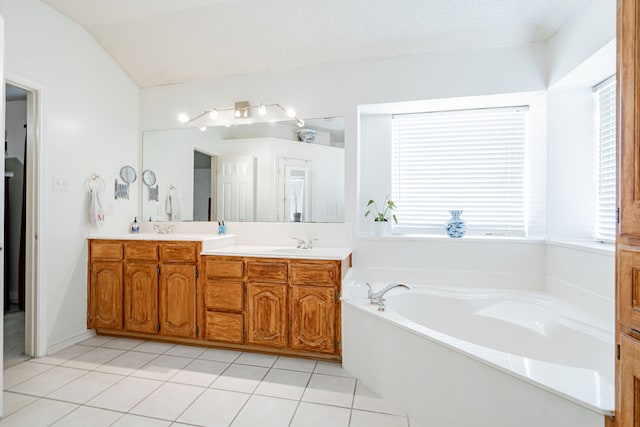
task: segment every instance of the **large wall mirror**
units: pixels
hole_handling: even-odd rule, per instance
[[[344,140],[344,117],[306,119],[304,128],[299,128],[294,121],[152,131],[143,132],[143,175],[154,179],[142,180],[142,216],[144,220],[159,221],[219,221],[344,222],[344,175],[345,171]]]

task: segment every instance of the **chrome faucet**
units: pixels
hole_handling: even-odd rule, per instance
[[[173,230],[173,225],[167,225],[165,226],[156,224],[152,227],[159,233],[157,234],[171,234]]]
[[[298,237],[292,237],[292,239],[297,240],[298,244],[297,243],[297,248],[302,249],[313,249],[313,242],[319,240],[316,238],[314,238],[307,240],[304,236],[300,238]]]
[[[369,283],[365,283],[368,288],[367,296],[370,302],[370,304],[374,304],[378,305],[378,311],[384,311],[386,307],[386,300],[384,299],[384,295],[391,290],[397,287],[402,287],[410,290],[410,287],[402,283],[392,283],[386,286],[379,291],[374,293],[373,289]]]

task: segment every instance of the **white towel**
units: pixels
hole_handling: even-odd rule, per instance
[[[169,191],[166,201],[165,208],[166,213],[168,214],[171,221],[180,221],[180,208],[179,203],[178,192],[176,188],[172,186]]]
[[[89,208],[90,223],[98,227],[102,227],[104,225],[106,209],[106,202],[105,193],[104,189],[96,188],[90,190],[90,210]]]

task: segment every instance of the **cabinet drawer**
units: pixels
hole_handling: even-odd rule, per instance
[[[288,267],[287,263],[281,262],[263,261],[247,261],[247,276],[249,280],[287,282]]]
[[[102,260],[111,260],[115,261],[122,260],[123,256],[123,244],[115,242],[92,241],[91,246],[91,258],[95,260],[97,259]]]
[[[215,341],[235,343],[243,343],[243,314],[228,313],[224,313],[212,311],[207,311],[206,316],[206,322],[205,339]]]
[[[207,281],[205,284],[205,305],[207,309],[212,310],[235,311],[242,311],[243,305],[243,282],[223,281]]]
[[[158,261],[158,244],[154,242],[136,242],[134,243],[129,243],[125,244],[124,249],[124,256],[126,260],[133,261]]]
[[[161,262],[196,262],[198,256],[197,243],[187,242],[178,242],[174,243],[160,243],[160,256]]]
[[[332,263],[313,264],[311,263],[291,263],[291,280],[293,284],[307,284],[332,286],[336,285],[338,277],[338,270],[336,264]]]
[[[244,273],[243,266],[243,262],[241,259],[237,260],[207,259],[205,260],[205,276],[207,279],[214,278],[243,278]]]

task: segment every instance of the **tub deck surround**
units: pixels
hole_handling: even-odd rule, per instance
[[[392,401],[425,425],[446,423],[453,426],[486,425],[511,427],[535,425],[556,426],[603,426],[605,416],[614,415],[614,338],[610,326],[542,292],[430,287],[412,285],[412,291],[394,290],[387,295],[387,310],[381,313],[366,300],[366,288],[362,283],[350,282],[345,285],[343,304],[343,365],[379,393]],[[382,288],[383,283],[374,283],[374,289]],[[400,387],[399,393],[387,393]],[[466,408],[462,413],[454,408]]]
[[[341,310],[339,301],[342,278],[351,266],[350,250],[343,248],[298,249],[292,246],[237,246],[233,235],[177,234],[138,234],[95,236],[89,239],[87,326],[100,334],[127,336],[205,346],[222,347],[277,354],[284,354],[339,361],[341,357]]]

